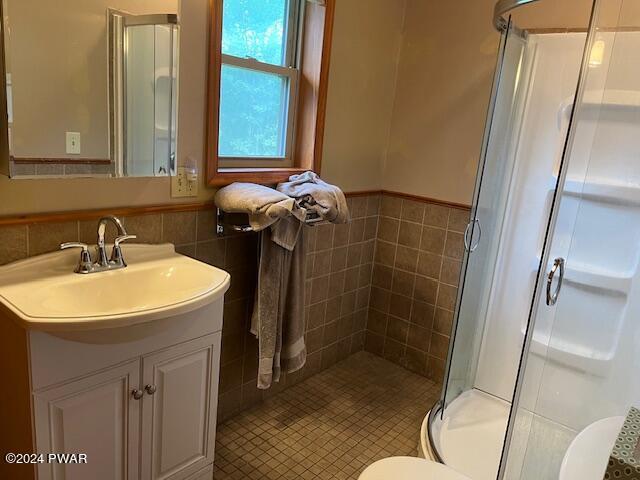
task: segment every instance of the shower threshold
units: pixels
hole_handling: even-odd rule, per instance
[[[444,418],[437,414],[431,425],[431,437],[433,444],[429,440],[428,424],[429,414],[424,419],[421,432],[422,453],[427,458],[438,459],[432,452],[437,451],[443,463],[474,480],[496,480],[511,404],[502,399],[473,388],[462,394],[451,403],[444,413]]]

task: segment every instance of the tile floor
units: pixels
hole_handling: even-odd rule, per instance
[[[421,423],[426,413],[439,397],[440,386],[385,360],[365,352],[360,352],[324,371],[246,411],[218,426],[214,479],[356,479],[366,466],[379,459],[396,455],[416,455]]]

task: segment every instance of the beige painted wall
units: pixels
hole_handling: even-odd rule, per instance
[[[107,18],[107,9],[112,8],[134,14],[177,12],[178,0],[66,0],[63,7],[59,3],[45,0],[5,0],[5,15],[8,19],[7,64],[12,77],[14,123],[12,127],[13,153],[16,157],[74,158],[66,154],[65,131],[81,132],[82,158],[109,159],[109,72]]]
[[[327,181],[334,182],[349,191],[377,189],[382,188],[382,168],[388,142],[394,96],[397,65],[402,39],[401,35],[405,9],[405,0],[338,0],[337,4],[331,65],[322,174]]]
[[[427,2],[420,0],[408,0],[389,145],[384,171],[384,189],[427,196],[438,199],[462,203],[469,203],[474,182],[479,149],[492,76],[494,71],[498,38],[491,25],[491,12],[492,0],[466,0],[455,2]]]
[[[446,201],[467,204],[471,203],[495,65],[499,38],[492,25],[494,0],[473,0],[439,1],[407,0],[407,6],[388,152],[383,171],[384,189],[425,196]],[[555,28],[574,27],[587,28],[593,0],[545,0],[519,9],[514,15],[515,24],[523,28]]]

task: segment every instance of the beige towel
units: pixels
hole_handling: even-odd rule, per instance
[[[257,382],[258,389],[268,389],[273,381],[278,382],[282,371],[293,372],[303,367],[306,360],[304,302],[305,276],[305,244],[300,221],[290,216],[276,223],[277,235],[273,228],[264,230],[261,234],[258,282],[251,323],[251,331],[259,340],[259,362]]]
[[[272,381],[279,381],[281,370],[292,372],[302,368],[306,360],[304,306],[305,259],[304,242],[300,239],[307,211],[298,205],[294,199],[269,187],[247,183],[235,183],[219,190],[214,198],[218,207],[229,213],[245,213],[249,215],[249,222],[253,230],[261,232],[258,282],[251,323],[251,332],[258,338],[259,356],[258,387],[263,389],[270,388]]]
[[[314,172],[309,171],[298,175],[294,175],[290,177],[288,182],[280,183],[277,187],[277,191],[296,199],[296,204],[300,207],[315,213],[327,221],[335,223],[345,223],[349,222],[349,213],[345,196],[341,189],[325,182]]]
[[[303,222],[307,212],[301,209],[292,198],[269,187],[251,183],[241,183],[237,182],[218,190],[215,196],[215,204],[225,212],[234,213],[248,213],[250,226],[256,231],[260,231],[276,223],[280,219],[292,215]]]

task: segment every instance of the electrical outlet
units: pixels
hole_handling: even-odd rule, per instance
[[[196,197],[198,194],[198,175],[197,170],[193,169],[186,169],[185,177],[186,179],[187,192],[187,196],[192,197]]]
[[[192,197],[197,196],[198,188],[198,175],[196,170],[194,169],[183,167],[178,167],[176,175],[172,177],[172,197]]]
[[[81,154],[81,134],[78,132],[66,132],[66,154]]]
[[[183,167],[178,167],[175,175],[171,177],[171,191],[172,197],[185,197],[187,193],[186,184],[185,172]]]

